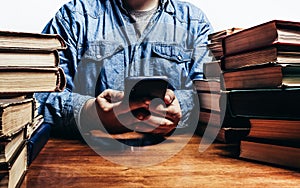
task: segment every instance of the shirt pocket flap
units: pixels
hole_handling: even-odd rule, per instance
[[[154,54],[154,56],[163,58],[179,63],[183,63],[191,60],[193,50],[187,49],[186,49],[175,44],[156,44],[152,46],[152,51]]]
[[[99,41],[97,42],[89,43],[87,49],[83,56],[86,59],[90,59],[98,62],[110,57],[124,50],[124,47],[119,43],[108,41]]]

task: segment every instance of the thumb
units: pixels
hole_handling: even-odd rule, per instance
[[[167,89],[164,99],[164,101],[166,105],[170,105],[173,101],[175,99],[175,95],[173,91],[169,89]]]

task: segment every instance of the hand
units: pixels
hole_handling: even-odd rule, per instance
[[[142,132],[150,132],[152,133],[165,135],[175,129],[182,116],[181,110],[179,102],[174,93],[172,90],[168,89],[165,95],[164,100],[163,102],[158,100],[153,100],[149,106],[149,110],[151,114],[150,116],[144,119],[140,118],[141,121],[135,123],[135,131]]]
[[[134,101],[136,102],[129,104],[128,101],[124,100],[124,92],[115,90],[107,89],[100,94],[96,99],[96,105],[97,113],[103,125],[109,133],[120,133],[129,132],[135,129],[131,126],[135,123],[141,121],[132,115],[131,111],[142,108],[148,109],[150,102],[151,101],[147,100]]]
[[[97,114],[106,130],[110,133],[114,134],[128,132],[134,130],[140,132],[148,132],[165,135],[170,132],[175,128],[179,121],[181,117],[181,111],[179,103],[172,90],[167,90],[163,103],[162,102],[158,103],[146,99],[142,99],[133,103],[132,102],[129,106],[128,101],[124,100],[124,92],[109,89],[102,92],[95,100],[91,100],[87,102],[84,108],[87,113],[90,107],[95,106],[92,108],[96,109]],[[151,115],[147,117],[141,115],[133,116],[132,111],[136,110],[139,109],[145,109],[149,111]]]

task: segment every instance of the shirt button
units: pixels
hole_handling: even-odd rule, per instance
[[[180,55],[178,55],[178,59],[181,61],[182,60],[182,56]]]
[[[96,57],[98,59],[100,59],[102,56],[99,54],[97,54]]]

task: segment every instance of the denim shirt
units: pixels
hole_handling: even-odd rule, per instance
[[[140,38],[136,35],[132,19],[122,4],[122,0],[73,0],[62,7],[44,29],[42,33],[58,33],[67,41],[68,49],[60,52],[60,65],[66,74],[67,86],[62,93],[35,93],[40,104],[39,113],[43,114],[46,122],[65,128],[73,128],[82,108],[87,100],[95,97],[106,89],[124,90],[124,78],[128,76],[142,76],[163,75],[167,76],[174,92],[179,101],[183,116],[178,127],[184,127],[188,125],[188,120],[195,103],[195,95],[193,88],[192,79],[203,79],[203,63],[211,60],[206,47],[208,34],[212,33],[212,28],[205,14],[199,9],[188,3],[175,0],[161,0],[160,4]]]

